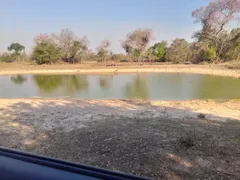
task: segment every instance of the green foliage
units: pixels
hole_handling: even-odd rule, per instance
[[[141,60],[140,59],[141,52],[137,49],[136,49],[132,50],[132,51],[131,55],[133,60],[137,61]]]
[[[208,48],[204,53],[204,59],[205,59],[212,62],[216,59],[217,55],[216,56],[216,51],[212,48]]]
[[[8,51],[10,51],[14,50],[16,55],[17,54],[18,54],[26,48],[22,45],[18,43],[13,43],[8,47]]]
[[[216,48],[210,46],[208,43],[204,42],[195,42],[190,45],[191,52],[191,61],[196,64],[201,63],[205,61],[207,62],[211,62],[215,61],[217,57]]]
[[[186,40],[177,38],[171,44],[169,48],[166,41],[159,42],[148,48],[148,46],[152,38],[152,29],[138,29],[128,33],[125,40],[121,44],[127,55],[113,54],[110,49],[110,42],[107,40],[102,41],[100,45],[97,47],[95,52],[88,50],[88,40],[86,36],[81,38],[76,35],[69,29],[64,29],[58,34],[40,34],[35,39],[36,46],[34,48],[30,59],[24,52],[25,47],[18,43],[12,43],[7,49],[14,52],[10,54],[6,54],[0,56],[0,62],[12,62],[21,59],[29,59],[33,60],[38,64],[48,64],[53,63],[59,60],[70,63],[82,63],[83,60],[92,60],[106,62],[109,60],[115,61],[127,59],[131,59],[135,61],[140,61],[144,58],[151,60],[157,60],[162,62],[169,61],[175,63],[183,63],[190,60],[192,63],[213,62],[240,61],[240,28],[236,28],[229,32],[224,28],[229,20],[225,21],[218,17],[215,18],[222,21],[220,24],[210,24],[214,22],[208,19],[214,17],[208,15],[212,13],[212,5],[211,3],[206,7],[201,8],[193,12],[193,16],[197,22],[201,23],[202,29],[194,34],[196,41],[190,44]],[[215,25],[217,25],[218,30],[215,29]]]
[[[230,32],[228,36],[229,36],[229,42],[227,46],[225,47],[224,51],[224,55],[223,57],[225,61],[233,61],[235,60],[239,61],[240,59],[240,28],[235,28],[237,29],[234,29]]]
[[[229,34],[227,28],[228,24],[233,22],[238,18],[235,18],[239,15],[240,7],[240,1],[236,0],[217,0],[219,1],[214,1],[205,6],[203,6],[193,11],[192,15],[195,19],[195,23],[200,23],[202,27],[201,30],[195,33],[194,36],[198,41],[198,42],[202,42],[207,43],[209,47],[214,47],[214,49],[209,49],[205,50],[204,56],[209,56],[205,59],[210,60],[225,61],[232,60],[239,57],[239,51],[235,49],[238,45],[240,41],[240,28],[233,29]],[[216,52],[216,57],[214,56]]]
[[[227,61],[236,61],[234,60],[239,61],[240,61],[240,47],[239,46],[237,47],[233,48],[235,49],[231,49],[226,53],[225,57]]]
[[[48,33],[43,34],[39,34],[39,35],[35,37],[35,42],[37,45],[42,43],[47,44],[54,46],[61,52],[60,55],[59,59],[60,59],[65,62],[71,63],[82,62],[83,59],[86,55],[88,50],[87,46],[88,44],[88,40],[86,36],[80,38],[73,32],[69,29],[62,29],[60,33],[58,34],[46,34]],[[49,60],[48,60],[47,60],[43,62],[48,64]],[[51,60],[55,62],[55,59]]]
[[[162,59],[164,57],[165,53],[165,47],[161,46],[156,50],[158,51],[155,51],[156,55],[159,59]]]
[[[167,43],[166,41],[162,41],[162,42],[154,44],[153,46],[149,48],[148,52],[151,58],[155,58],[161,61],[165,61],[166,60],[165,56],[166,56]]]
[[[38,44],[34,47],[34,49],[32,55],[32,59],[38,64],[50,64],[56,62],[61,56],[60,50],[55,44],[48,42],[42,42]]]
[[[0,58],[0,62],[11,63],[9,62],[14,62],[16,59],[16,55],[14,54],[9,54],[5,53],[1,55]]]
[[[19,60],[21,55],[21,52],[25,50],[25,47],[22,45],[18,43],[13,43],[8,47],[8,51],[14,51],[12,58],[14,55],[14,59],[15,59]],[[7,59],[4,60],[7,62]]]
[[[107,57],[111,56],[110,53],[111,55],[110,48],[109,50],[111,43],[109,40],[103,40],[97,48],[96,47],[97,55],[98,57],[101,62],[105,62],[106,64],[106,61]]]

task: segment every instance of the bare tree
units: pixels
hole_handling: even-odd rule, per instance
[[[97,51],[97,55],[100,57],[101,61],[105,63],[106,65],[106,59],[109,54],[110,54],[110,50],[109,50],[111,43],[109,40],[103,40],[100,44],[96,49]]]
[[[137,29],[128,34],[127,35],[126,39],[124,41],[123,40],[121,44],[123,48],[126,52],[129,55],[136,58],[138,62],[141,58],[142,60],[143,55],[147,49],[147,47],[152,37],[152,30],[150,29]]]
[[[168,47],[167,56],[168,60],[169,60],[174,63],[176,64],[185,62],[186,61],[189,59],[190,51],[189,43],[184,39],[180,39],[178,38],[174,40],[169,48]]]
[[[58,34],[53,34],[55,33],[50,34],[46,34],[48,33],[38,35],[34,40],[36,44],[45,43],[54,45],[58,49],[60,50],[61,55],[61,59],[66,62],[71,63],[76,63],[77,60],[79,60],[81,64],[83,60],[87,53],[88,49],[88,44],[89,42],[86,36],[85,36],[81,38],[79,37],[73,32],[69,29],[64,29]]]
[[[72,55],[71,57],[75,58],[73,59],[78,58],[80,61],[81,64],[86,57],[88,52],[88,44],[89,42],[87,37],[85,36],[82,38],[77,39],[79,40],[74,41],[74,43],[72,49]]]
[[[54,39],[56,43],[59,47],[61,49],[62,59],[67,62],[71,62],[72,60],[72,50],[75,44],[76,47],[77,36],[69,29],[62,29],[59,35],[55,35],[53,34]]]
[[[80,58],[80,62],[82,63],[82,61],[87,51],[88,47],[87,47],[89,42],[86,36],[79,38],[74,32],[69,29],[62,29],[60,33],[61,34],[52,34],[51,36],[54,42],[61,50],[61,54],[62,58],[65,62],[76,63],[76,58]]]

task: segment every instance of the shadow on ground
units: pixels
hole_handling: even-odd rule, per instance
[[[240,176],[240,120],[227,118],[218,117],[218,120],[211,120],[194,112],[189,109],[166,108],[154,106],[147,102],[141,103],[135,101],[117,100],[98,101],[90,100],[37,100],[8,100],[0,105],[0,145],[32,152],[39,154],[77,162],[100,167],[151,178],[156,179],[171,179],[175,180],[192,179],[238,179]],[[169,112],[180,117],[172,117]],[[187,116],[186,112],[190,113],[194,116]]]

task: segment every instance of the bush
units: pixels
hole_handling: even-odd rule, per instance
[[[38,64],[50,64],[55,62],[61,58],[60,50],[55,44],[47,42],[40,42],[42,43],[38,43],[35,47],[32,54],[32,59]]]
[[[213,62],[216,58],[217,57],[216,52],[213,48],[208,48],[204,53],[204,58],[205,60]]]
[[[8,63],[16,61],[16,57],[12,55],[8,54],[4,54],[0,56],[0,62],[4,62]]]

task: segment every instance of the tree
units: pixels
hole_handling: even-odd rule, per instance
[[[63,61],[71,63],[76,63],[78,57],[79,58],[81,63],[87,51],[88,40],[86,36],[79,38],[74,32],[69,29],[64,29],[62,30],[61,31],[59,35],[57,35],[53,34],[52,36],[53,40],[57,46],[61,49],[61,57],[63,60]]]
[[[84,57],[85,59],[88,53],[88,44],[89,42],[86,36],[83,36],[85,37],[78,39],[76,42],[75,40],[71,51],[72,58],[73,56],[74,60],[75,58],[81,62],[79,63],[82,63],[84,59]]]
[[[233,29],[228,35],[228,42],[224,49],[223,58],[226,60],[240,60],[240,28],[235,28],[237,29]]]
[[[161,41],[163,42],[156,43],[151,47],[148,49],[148,57],[155,58],[161,61],[165,61],[166,60],[165,55],[166,55],[167,43],[166,41]]]
[[[61,50],[61,56],[63,60],[63,61],[68,62],[73,62],[74,60],[72,56],[73,56],[73,49],[77,47],[73,47],[76,46],[76,38],[77,38],[75,34],[69,29],[62,29],[59,35],[54,35],[53,33],[53,37],[56,43]]]
[[[86,60],[91,61],[97,61],[98,59],[96,52],[92,51],[90,48],[88,51],[87,49],[85,56],[86,54],[85,58]]]
[[[191,59],[192,63],[196,64],[200,63],[204,61],[213,62],[216,58],[216,52],[214,48],[210,47],[209,47],[208,43],[204,42],[200,41],[202,42],[197,42],[191,43],[190,47],[191,51]]]
[[[147,49],[147,47],[152,37],[152,30],[150,29],[138,29],[129,33],[124,41],[122,41],[121,45],[128,55],[129,55],[133,58],[136,58],[137,60],[138,61],[143,58],[143,56]]]
[[[212,2],[211,2],[206,6],[200,7],[200,8],[193,11],[192,15],[195,19],[195,23],[199,23],[202,25],[202,29],[194,34],[194,37],[198,39],[198,41],[204,41],[209,44],[210,48],[212,48],[216,49],[217,60],[223,58],[224,54],[224,50],[229,41],[226,30],[226,26],[232,21],[237,19],[236,18],[240,11],[240,1],[238,0],[217,0]]]
[[[100,59],[100,60],[106,64],[106,60],[107,56],[111,55],[110,54],[110,52],[109,48],[111,44],[109,40],[103,40],[100,44],[96,49],[97,51],[97,55]]]
[[[61,55],[61,59],[66,62],[70,63],[74,63],[78,62],[82,63],[83,60],[87,53],[88,49],[88,44],[89,42],[86,36],[85,36],[81,38],[77,36],[74,32],[69,29],[62,29],[60,33],[58,34],[46,34],[48,33],[38,35],[35,39],[35,43],[38,44],[42,43],[40,42],[54,44],[59,50],[60,48]]]
[[[178,38],[174,40],[169,48],[167,52],[167,56],[168,60],[174,63],[181,63],[188,60],[190,55],[190,50],[188,42],[184,39],[178,39]]]
[[[13,49],[14,52],[14,56],[15,54],[17,58],[17,62],[19,60],[21,53],[21,52],[25,50],[25,47],[22,45],[18,43],[13,43],[8,47],[8,51],[12,51]]]
[[[60,59],[61,55],[60,49],[54,44],[50,42],[43,42],[39,43],[34,47],[32,55],[32,59],[38,64],[50,64],[54,62],[55,62]]]

